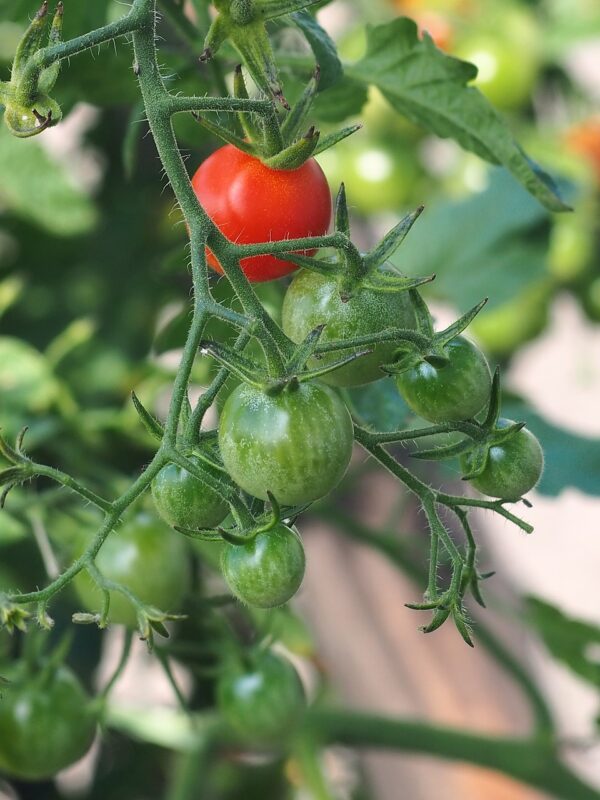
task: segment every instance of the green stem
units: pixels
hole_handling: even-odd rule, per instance
[[[146,18],[144,0],[135,0],[128,15],[105,26],[70,40],[53,45],[39,50],[27,61],[20,80],[17,99],[25,105],[29,105],[33,101],[38,89],[38,81],[42,71],[58,60],[62,60],[109,41],[131,33],[142,25]]]
[[[118,664],[109,680],[98,696],[101,698],[106,699],[119,679],[127,664],[130,655],[134,632],[131,629],[125,628],[123,636],[123,646],[120,658]]]
[[[555,749],[546,739],[497,737],[445,727],[430,725],[417,721],[389,718],[357,712],[327,711],[313,711],[308,722],[318,735],[340,744],[365,748],[389,749],[431,755],[472,764],[498,771],[564,800],[600,800],[600,792],[586,784],[560,762]]]
[[[32,462],[27,464],[27,470],[29,474],[47,477],[65,487],[70,489],[100,509],[106,512],[110,512],[112,508],[112,504],[83,485],[69,475],[57,469],[37,463]]]
[[[427,573],[422,564],[415,559],[404,544],[404,538],[395,531],[383,532],[370,530],[355,518],[330,505],[325,505],[320,508],[321,516],[333,522],[343,534],[365,545],[376,549],[398,567],[416,584],[423,584],[427,577]],[[477,640],[496,660],[520,687],[524,695],[529,701],[535,718],[536,728],[540,735],[547,735],[555,729],[550,711],[543,696],[527,671],[502,642],[479,618],[477,624]]]

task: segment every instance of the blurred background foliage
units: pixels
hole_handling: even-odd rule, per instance
[[[0,426],[10,439],[28,424],[27,444],[38,460],[58,464],[102,492],[118,490],[154,451],[130,404],[131,389],[159,416],[164,411],[188,321],[190,292],[186,230],[168,191],[140,108],[130,48],[122,41],[78,56],[65,64],[55,93],[65,115],[62,125],[40,137],[20,142],[0,128]],[[379,93],[346,78],[318,98],[313,114],[322,131],[332,130],[342,120],[357,119],[365,125],[359,133],[319,157],[334,192],[344,179],[359,244],[367,247],[404,212],[424,202],[427,210],[396,256],[396,264],[409,274],[438,274],[427,296],[462,313],[485,295],[491,299],[470,330],[493,361],[506,366],[517,352],[545,330],[554,298],[568,292],[592,323],[600,322],[600,134],[599,97],[600,5],[594,0],[534,0],[510,3],[481,0],[340,0],[322,10],[322,22],[340,43],[341,58],[354,62],[365,50],[364,25],[410,15],[446,51],[476,63],[480,71],[476,84],[505,115],[523,147],[559,180],[575,214],[550,215],[502,169],[491,167],[449,142],[427,135],[394,112]],[[571,485],[589,494],[600,494],[600,440],[570,433],[541,418],[517,397],[506,395],[507,415],[527,422],[544,443],[548,463],[539,491],[555,496]],[[113,730],[86,799],[156,797],[156,786],[164,780],[163,750],[137,744]],[[33,501],[25,491],[15,491],[0,521],[0,584],[30,587],[44,581],[44,564],[30,536]],[[228,762],[213,768],[201,798],[277,798],[290,796],[283,764],[252,765]],[[166,19],[160,26],[163,73],[172,85],[196,95],[215,91],[211,70],[197,63],[202,38],[186,37]],[[352,392],[351,401],[360,415],[380,429],[417,424],[386,380]],[[7,79],[16,44],[38,0],[0,0],[0,79]],[[66,5],[65,37],[80,34],[125,13],[118,0],[96,0]],[[587,671],[561,638],[571,623],[557,611],[538,603],[533,617],[554,654]],[[176,132],[191,172],[218,144],[190,116],[176,118]],[[292,101],[302,85],[294,68],[308,60],[289,30],[273,31],[287,94]],[[60,531],[59,552],[88,522],[72,514],[65,498],[45,510],[47,532]],[[77,628],[79,670],[89,678],[100,648],[97,630]],[[277,317],[284,289],[281,282],[257,287],[264,304]],[[310,649],[310,637],[299,620],[287,620],[293,648]],[[20,789],[22,798],[59,798],[62,790],[51,786]],[[197,388],[207,384],[215,368],[199,357],[192,379]],[[210,705],[210,681],[198,680],[197,705]],[[214,279],[216,295],[231,299],[227,281]],[[584,642],[599,640],[588,629],[576,630]],[[155,741],[141,719],[137,736]],[[226,338],[231,330],[213,323],[213,333]]]

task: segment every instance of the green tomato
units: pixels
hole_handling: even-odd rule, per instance
[[[337,485],[345,473],[352,454],[353,430],[351,417],[343,401],[329,387],[316,383],[302,383],[297,386],[290,386],[276,394],[270,394],[245,384],[238,386],[228,398],[223,409],[219,426],[219,443],[224,464],[231,476],[243,490],[256,497],[267,500],[269,490],[281,504],[293,506],[310,502],[326,495]]]
[[[0,769],[10,775],[23,780],[32,781],[47,779],[80,759],[89,749],[94,739],[96,730],[96,716],[91,707],[89,699],[77,678],[67,667],[61,666],[52,674],[36,680],[21,674],[2,688],[2,697],[0,701]]]
[[[327,176],[330,185],[336,192],[342,181],[345,185],[349,209],[365,215],[386,211],[396,211],[402,208],[410,201],[420,170],[417,158],[410,149],[382,141],[365,142],[347,139],[334,148],[326,151],[318,156],[318,160]]]
[[[487,463],[482,473],[470,481],[475,488],[486,495],[513,501],[517,501],[537,484],[543,471],[543,451],[537,438],[528,429],[522,429],[505,441],[490,448]],[[461,465],[466,474],[471,470],[471,463],[468,452],[461,459]],[[500,419],[497,427],[504,428],[515,423],[510,420]]]
[[[487,352],[499,358],[507,357],[524,344],[539,335],[547,326],[549,304],[553,291],[552,283],[546,279],[527,288],[522,294],[502,305],[489,310],[485,309],[472,321],[470,329],[474,336]]]
[[[151,488],[153,500],[160,516],[172,526],[190,529],[213,528],[221,523],[229,511],[228,505],[219,494],[204,484],[186,470],[174,464],[168,464],[161,470],[153,481]],[[193,455],[189,458],[195,464],[207,466],[199,457]]]
[[[142,602],[165,611],[178,611],[189,585],[190,571],[189,554],[185,538],[176,534],[161,521],[149,514],[141,512],[110,534],[95,559],[95,564],[105,578],[123,584]],[[133,627],[137,626],[137,616],[134,606],[123,594],[111,591],[109,621]],[[74,582],[77,593],[84,606],[95,613],[102,607],[103,595],[86,572],[80,572]],[[83,551],[83,542],[79,547]]]
[[[227,666],[217,683],[217,703],[224,717],[230,725],[240,736],[253,742],[275,742],[281,738],[287,738],[301,720],[306,708],[306,699],[300,679],[293,665],[285,659],[271,652],[258,655],[252,665],[233,663]]]
[[[472,418],[483,408],[489,398],[491,387],[491,379],[489,367],[483,353],[467,339],[458,335],[444,347],[450,362],[443,366],[435,367],[425,361],[397,375],[396,382],[399,390],[406,402],[415,413],[432,422],[458,421]]]
[[[477,65],[478,75],[473,83],[488,99],[493,105],[505,110],[518,108],[525,104],[530,97],[534,87],[539,69],[539,61],[534,47],[524,47],[518,39],[501,38],[495,33],[486,34],[482,33],[465,40],[455,53],[459,58]]]
[[[293,341],[300,343],[317,325],[326,325],[319,341],[323,343],[380,332],[388,328],[414,328],[415,318],[408,292],[378,292],[360,287],[345,303],[341,298],[337,279],[304,269],[295,277],[284,298],[282,321],[284,331]],[[337,386],[353,386],[369,383],[384,377],[381,365],[392,361],[397,346],[392,343],[385,343],[375,346],[370,354],[361,357],[341,368],[321,377],[324,382]],[[355,351],[354,347],[311,360],[311,366],[330,364]]]
[[[233,594],[246,604],[260,608],[271,608],[283,605],[297,592],[303,579],[305,568],[305,557],[302,542],[297,530],[280,523],[270,530],[258,533],[251,541],[244,545],[229,544],[222,550],[221,567],[226,581]]]

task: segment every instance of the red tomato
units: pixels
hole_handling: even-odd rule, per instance
[[[321,235],[327,232],[331,217],[331,199],[326,177],[317,162],[311,158],[296,170],[273,170],[257,159],[228,144],[217,150],[201,164],[192,179],[192,185],[197,197],[210,217],[228,238],[237,243],[254,243]],[[242,260],[242,267],[249,280],[256,282],[272,280],[294,271],[294,265],[272,255],[250,257]],[[208,264],[221,273],[221,267],[214,255],[207,250]]]

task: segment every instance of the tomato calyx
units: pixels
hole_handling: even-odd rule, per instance
[[[319,131],[312,125],[302,132],[318,87],[321,69],[317,65],[303,93],[292,109],[286,104],[287,113],[277,113],[276,109],[256,119],[248,112],[238,112],[237,117],[242,135],[213,121],[193,111],[192,115],[196,121],[213,134],[239,150],[258,159],[268,167],[275,170],[294,170],[299,168],[312,156],[320,153],[360,129],[361,125],[348,126],[321,139]],[[249,99],[241,65],[237,65],[234,77],[234,97],[243,100]],[[254,78],[250,63],[246,62],[246,66]]]
[[[62,116],[61,108],[49,95],[58,77],[61,62],[57,60],[45,68],[31,67],[31,61],[43,47],[42,42],[47,30],[48,0],[44,0],[21,39],[17,48],[11,71],[11,78],[9,82],[0,82],[0,103],[5,105],[5,123],[12,134],[20,138],[29,138],[58,123]],[[47,40],[49,47],[61,42],[63,15],[63,2],[58,2],[51,24]]]
[[[411,288],[410,293],[415,313],[418,336],[410,338],[399,346],[394,362],[382,366],[383,371],[391,375],[398,375],[417,366],[424,361],[436,368],[442,368],[449,363],[447,345],[462,333],[481,310],[487,302],[486,297],[448,327],[437,333],[434,329],[433,322],[430,311],[419,293]]]
[[[225,367],[241,381],[268,394],[276,394],[284,390],[293,391],[302,383],[322,376],[342,367],[359,358],[372,352],[370,348],[363,348],[332,362],[320,364],[314,367],[308,367],[307,363],[317,352],[319,340],[325,326],[319,325],[307,334],[305,339],[295,348],[290,357],[282,362],[277,374],[270,374],[275,370],[271,366],[271,373],[255,361],[215,341],[203,341],[200,345],[200,352],[204,355],[209,355]],[[353,342],[343,342],[340,347],[348,348]]]
[[[339,285],[340,298],[346,302],[363,288],[378,292],[398,292],[416,288],[435,279],[435,275],[413,278],[405,276],[389,263],[389,259],[402,243],[412,227],[423,211],[423,206],[408,214],[388,232],[376,246],[366,253],[361,253],[351,241],[349,218],[345,187],[342,183],[336,197],[335,210],[335,235],[339,243],[336,247],[336,252],[331,258],[321,259],[294,253],[287,254],[285,258],[297,266],[314,271],[328,277],[335,277]]]

